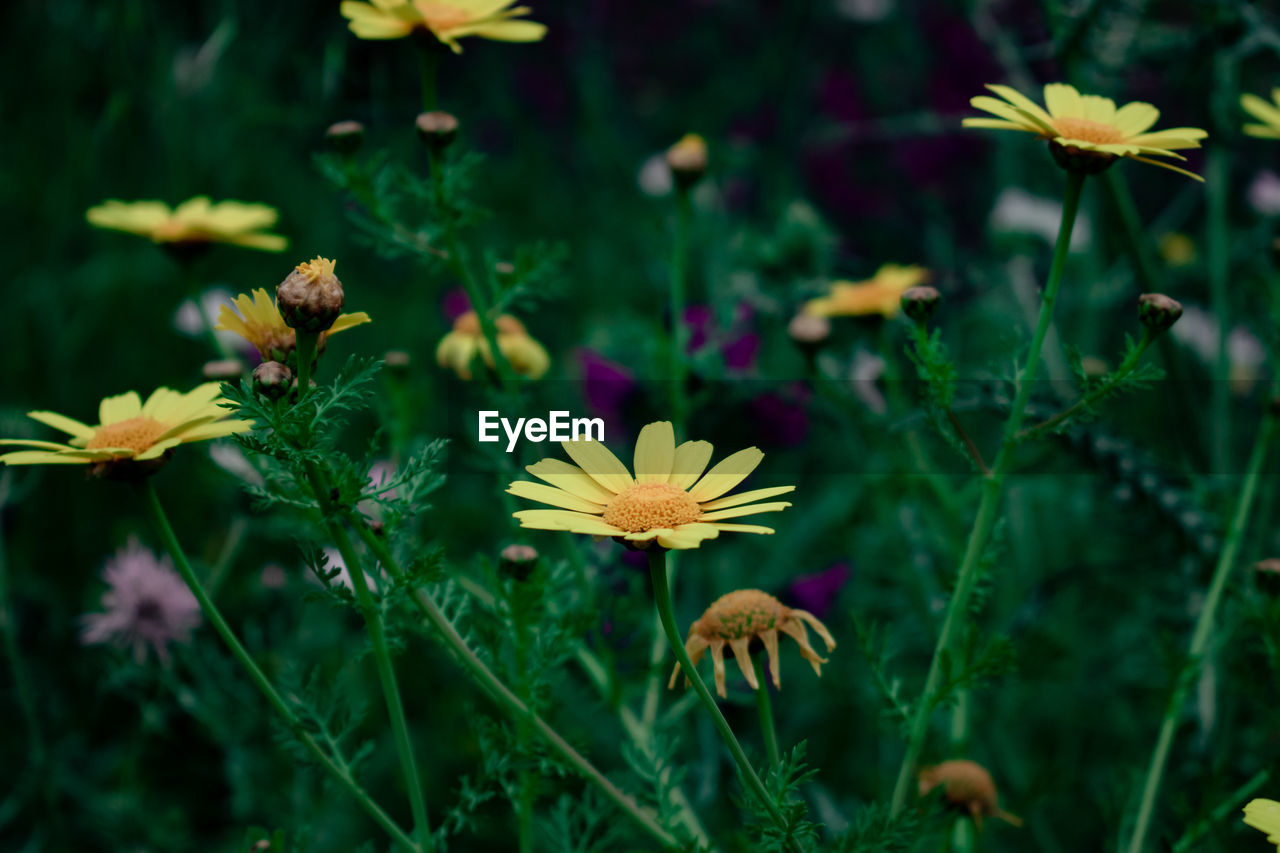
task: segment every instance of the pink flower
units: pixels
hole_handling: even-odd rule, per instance
[[[102,580],[109,585],[101,600],[105,611],[82,616],[81,642],[85,644],[112,643],[121,647],[131,647],[138,663],[144,662],[147,647],[151,646],[162,663],[168,663],[168,645],[173,642],[188,643],[192,631],[201,624],[202,618],[199,606],[194,596],[174,569],[168,556],[159,558],[133,538],[107,563],[102,572]]]

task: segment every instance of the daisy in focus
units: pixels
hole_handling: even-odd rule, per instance
[[[471,366],[478,355],[490,370],[496,367],[488,342],[483,333],[479,319],[474,311],[466,311],[455,320],[451,331],[440,340],[436,352],[438,365],[452,370],[462,379],[469,382],[473,377]],[[550,358],[543,346],[529,334],[521,321],[510,315],[501,315],[495,321],[498,350],[516,373],[535,380],[544,375],[550,366]]]
[[[1199,141],[1208,135],[1204,129],[1185,127],[1150,132],[1160,115],[1159,110],[1145,102],[1132,102],[1118,108],[1112,99],[1094,95],[1083,95],[1070,85],[1055,82],[1044,87],[1045,109],[1011,87],[990,84],[986,87],[1000,97],[978,96],[971,99],[971,105],[997,117],[965,118],[962,123],[964,127],[1010,130],[1033,133],[1050,142],[1050,148],[1056,161],[1065,168],[1088,173],[1099,173],[1121,157],[1162,167],[1201,181],[1201,177],[1189,171],[1151,158],[1162,157],[1185,160],[1176,150],[1200,148]]]
[[[99,407],[99,424],[92,426],[54,412],[33,410],[27,416],[72,436],[68,443],[15,439],[0,440],[0,444],[30,448],[0,455],[0,463],[8,465],[43,464],[83,464],[93,466],[91,473],[98,475],[123,474],[132,463],[162,462],[170,451],[181,444],[221,437],[252,429],[252,421],[227,419],[231,412],[219,404],[226,402],[219,397],[219,382],[204,383],[185,395],[167,388],[156,389],[144,403],[134,391],[103,399]]]
[[[1273,800],[1257,798],[1251,801],[1244,807],[1244,822],[1249,826],[1262,832],[1267,835],[1267,841],[1280,847],[1280,803]]]
[[[838,281],[833,283],[827,296],[808,301],[803,307],[803,314],[828,317],[843,316],[862,316],[878,314],[890,319],[901,311],[901,297],[904,292],[929,280],[930,274],[928,270],[917,265],[905,266],[894,264],[885,264],[880,267],[871,279],[856,282]]]
[[[786,509],[788,502],[752,503],[793,491],[795,486],[772,487],[724,496],[757,468],[764,454],[754,447],[732,454],[704,473],[714,448],[707,441],[688,441],[676,447],[671,422],[647,424],[641,431],[634,450],[634,477],[624,464],[600,442],[580,440],[562,442],[562,447],[577,465],[547,458],[525,469],[548,485],[519,480],[511,484],[508,493],[558,508],[525,510],[514,513],[522,527],[614,537],[627,544],[646,549],[654,540],[663,549],[691,549],[723,532],[773,534],[773,528],[726,521],[733,518]]]
[[[296,349],[296,331],[286,324],[276,302],[265,289],[259,288],[249,294],[240,294],[232,300],[234,308],[223,303],[214,329],[234,332],[254,346],[263,360],[286,362]],[[317,352],[322,352],[328,337],[333,334],[372,321],[366,312],[339,315],[330,328],[319,333]]]
[[[160,201],[128,202],[109,200],[86,211],[88,223],[100,228],[122,231],[148,238],[158,244],[177,246],[196,246],[214,243],[222,243],[275,252],[283,251],[288,245],[287,237],[266,232],[279,220],[278,210],[270,206],[232,201],[213,203],[207,196],[197,196],[173,208]]]
[[[103,568],[102,579],[108,586],[101,599],[104,611],[85,615],[82,619],[81,641],[87,645],[111,643],[131,649],[137,663],[143,663],[149,646],[163,664],[169,660],[169,644],[187,642],[193,630],[201,624],[202,618],[197,600],[173,568],[168,556],[160,558],[133,539]]]
[[[346,0],[340,6],[340,13],[349,20],[349,28],[358,38],[380,40],[403,38],[416,32],[432,36],[458,54],[463,50],[456,40],[469,36],[509,42],[534,42],[542,39],[546,31],[546,26],[535,22],[514,19],[528,14],[531,10],[524,6],[511,7],[512,0],[374,0],[370,3]]]
[[[767,652],[774,686],[780,689],[779,632],[789,635],[797,642],[804,658],[810,662],[817,674],[821,677],[821,664],[828,662],[811,647],[805,625],[811,626],[823,640],[829,653],[835,649],[836,642],[824,624],[809,612],[785,606],[775,597],[759,590],[747,589],[729,593],[714,601],[701,617],[692,624],[685,645],[691,663],[696,665],[710,648],[717,694],[727,699],[724,648],[728,644],[746,680],[753,690],[761,689],[750,657],[749,644],[754,637],[759,636]],[[667,685],[673,689],[681,672],[678,662]]]
[[[1272,102],[1268,102],[1259,96],[1252,94],[1245,94],[1241,96],[1241,107],[1261,123],[1249,123],[1244,125],[1244,132],[1248,135],[1260,138],[1275,139],[1280,139],[1280,86],[1271,91]]]

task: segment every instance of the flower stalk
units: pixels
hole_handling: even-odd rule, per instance
[[[753,657],[753,664],[759,686],[755,691],[757,708],[761,723],[762,733],[768,759],[770,771],[775,771],[781,763],[779,744],[775,725],[769,688],[766,678],[766,673],[759,655]]]

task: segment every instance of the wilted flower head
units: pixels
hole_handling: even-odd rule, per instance
[[[189,244],[224,243],[269,251],[283,251],[289,243],[284,236],[264,232],[278,221],[278,212],[270,206],[232,201],[213,203],[207,196],[197,196],[172,209],[161,201],[128,202],[109,200],[87,211],[86,217],[90,224],[100,228],[124,231],[148,238],[159,244]]]
[[[935,766],[924,768],[919,775],[919,789],[922,797],[940,785],[943,789],[943,796],[947,803],[970,814],[980,831],[984,817],[995,817],[1016,826],[1021,826],[1021,819],[999,808],[997,789],[989,772],[976,762],[960,759],[947,761]]]
[[[275,302],[265,289],[257,288],[250,294],[240,294],[232,300],[235,310],[229,305],[223,305],[215,328],[235,333],[253,345],[263,360],[288,361],[296,349],[296,331],[287,325]],[[328,329],[320,333],[317,352],[322,351],[329,335],[372,321],[366,312],[339,315]]]
[[[543,39],[547,27],[536,22],[513,20],[532,11],[526,6],[510,7],[513,0],[373,0],[372,4],[353,0],[345,0],[340,7],[341,14],[348,19],[351,32],[360,38],[380,40],[401,38],[416,33],[423,33],[433,37],[457,54],[463,50],[456,40],[470,36],[510,42],[533,42]]]
[[[1249,826],[1264,832],[1267,836],[1267,841],[1280,847],[1280,802],[1267,799],[1258,798],[1249,802],[1244,808],[1244,822]]]
[[[171,642],[185,643],[202,620],[198,602],[173,567],[168,555],[159,559],[134,538],[104,566],[101,579],[109,585],[101,600],[104,611],[85,615],[82,619],[81,641],[86,644],[112,644],[131,649],[139,664],[145,659],[147,648],[151,648],[162,662],[169,661],[168,647]]]
[[[496,367],[488,342],[483,333],[478,315],[473,311],[467,311],[455,320],[451,331],[442,338],[437,347],[437,360],[440,366],[451,369],[463,380],[470,380],[472,376],[471,366],[478,355],[491,370]],[[550,365],[550,357],[540,343],[529,334],[521,321],[510,315],[501,315],[495,321],[498,349],[516,373],[534,379],[544,376]]]
[[[685,645],[692,664],[696,665],[710,648],[717,692],[722,698],[727,696],[723,646],[729,645],[746,680],[753,689],[760,689],[750,657],[749,645],[752,638],[759,636],[768,655],[774,688],[780,688],[780,665],[778,647],[778,633],[782,632],[795,639],[804,658],[810,662],[817,674],[821,676],[821,664],[827,662],[810,646],[805,623],[814,628],[826,645],[828,652],[834,650],[836,643],[827,628],[808,611],[789,608],[767,593],[753,589],[733,591],[717,599],[691,627]],[[678,663],[669,681],[669,688],[675,686],[681,668]]]
[[[895,264],[885,264],[879,268],[871,279],[856,282],[836,281],[832,285],[828,296],[811,300],[804,305],[805,313],[823,316],[861,316],[877,314],[887,317],[895,317],[901,310],[901,297],[904,292],[929,280],[929,271],[919,266],[902,266]]]

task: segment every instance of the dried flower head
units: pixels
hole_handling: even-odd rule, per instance
[[[223,305],[215,328],[237,333],[255,347],[262,359],[286,362],[293,358],[296,347],[296,333],[285,322],[275,302],[264,288],[253,290],[252,295],[240,294],[233,301],[236,311],[231,306]],[[339,315],[331,326],[320,334],[317,352],[322,351],[328,337],[339,332],[371,321],[366,312]]]
[[[780,688],[780,666],[777,633],[782,632],[794,638],[803,654],[820,677],[822,664],[827,662],[810,645],[805,623],[814,628],[831,652],[836,646],[834,639],[823,623],[807,611],[787,607],[772,595],[755,589],[733,591],[717,599],[691,627],[685,645],[691,662],[696,666],[709,648],[712,657],[717,693],[726,698],[724,648],[728,644],[744,676],[753,690],[760,689],[750,657],[749,643],[753,637],[760,637],[767,652],[774,686]],[[675,686],[680,670],[678,662],[668,683],[669,689]]]
[[[1280,847],[1280,802],[1268,799],[1256,798],[1248,803],[1244,808],[1244,822],[1249,826],[1264,832],[1267,836],[1267,841]]]
[[[896,316],[902,308],[902,295],[908,290],[929,281],[930,272],[919,266],[902,266],[895,264],[885,264],[879,268],[871,279],[856,282],[837,281],[832,284],[828,296],[806,302],[803,309],[805,313],[821,316],[861,316],[878,314],[888,318]]]
[[[455,320],[451,331],[442,338],[437,347],[437,361],[441,367],[452,369],[463,381],[472,379],[471,366],[478,355],[491,370],[497,367],[475,311],[466,311]],[[511,315],[501,315],[495,321],[499,351],[517,374],[536,379],[544,375],[550,366],[550,359],[546,351],[538,341],[529,335],[523,323]]]
[[[168,556],[159,559],[134,538],[103,567],[102,578],[108,586],[101,599],[104,611],[85,615],[82,620],[81,641],[86,644],[112,643],[124,647],[131,647],[136,661],[142,663],[150,646],[162,663],[169,661],[168,645],[175,642],[186,643],[202,618],[198,602],[174,569]]]
[[[88,210],[85,216],[90,224],[100,228],[123,231],[148,238],[157,244],[194,246],[212,243],[222,243],[276,252],[284,250],[289,245],[286,237],[264,232],[276,224],[279,215],[276,209],[266,205],[229,201],[214,204],[207,196],[197,196],[173,208],[160,201],[125,202],[117,200],[109,200]]]
[[[1016,826],[1022,826],[1021,819],[999,808],[997,790],[989,771],[971,760],[957,759],[922,769],[919,774],[919,795],[924,796],[937,787],[942,785],[944,798],[948,804],[970,814],[980,831],[984,817],[995,817]]]
[[[93,427],[55,412],[31,411],[27,416],[72,436],[68,444],[30,440],[0,440],[0,445],[15,445],[35,448],[0,455],[0,463],[11,465],[28,464],[87,464],[95,475],[126,479],[149,474],[165,461],[172,450],[180,444],[220,437],[252,429],[251,420],[225,420],[231,414],[219,397],[220,383],[205,383],[185,395],[166,388],[156,389],[144,404],[134,391],[101,400],[99,408],[99,424]]]
[[[578,466],[547,458],[525,469],[550,485],[521,481],[511,483],[508,493],[558,508],[519,511],[514,514],[525,528],[566,531],[599,536],[610,536],[633,547],[647,548],[654,540],[661,548],[691,549],[725,531],[773,534],[773,528],[726,522],[732,518],[785,509],[790,502],[752,503],[793,491],[795,486],[772,487],[721,497],[745,479],[762,461],[764,454],[754,446],[731,455],[703,474],[714,450],[710,442],[692,440],[676,446],[671,422],[648,423],[637,438],[634,458],[635,478],[621,461],[600,442],[583,439],[562,442],[562,447]]]
[[[1132,102],[1118,108],[1112,99],[1094,95],[1083,95],[1069,84],[1047,84],[1043,91],[1047,110],[1010,87],[990,84],[986,87],[1004,100],[983,95],[971,99],[971,105],[998,117],[964,118],[962,126],[1029,132],[1049,141],[1054,160],[1065,169],[1091,174],[1103,171],[1118,158],[1123,157],[1162,167],[1201,181],[1201,177],[1184,169],[1150,158],[1163,157],[1186,160],[1174,150],[1200,148],[1199,141],[1208,135],[1202,128],[1182,127],[1148,133],[1159,117],[1159,110],[1145,102]]]
[[[524,6],[511,7],[512,0],[375,0],[371,3],[346,0],[340,6],[340,13],[349,20],[349,30],[359,38],[381,40],[402,38],[418,32],[433,37],[457,54],[462,50],[457,40],[469,36],[509,42],[532,42],[542,40],[547,27],[535,22],[512,19],[528,14],[531,10]]]

